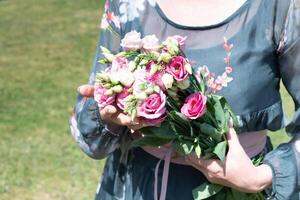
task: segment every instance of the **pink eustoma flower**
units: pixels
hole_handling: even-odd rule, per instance
[[[165,103],[166,105],[166,95],[161,91],[158,93],[154,93],[148,96],[145,100],[138,108],[138,115],[139,117],[143,117],[149,120],[156,120],[163,116],[166,112]]]
[[[128,66],[128,60],[125,58],[121,57],[117,57],[112,61],[112,65],[110,70],[112,71],[110,72],[120,72],[122,70],[127,70]]]
[[[189,74],[187,70],[185,68],[186,60],[185,58],[181,56],[176,56],[178,57],[173,57],[167,65],[167,72],[173,75],[174,79],[178,81],[182,81],[186,79],[187,78]]]
[[[117,106],[122,110],[124,110],[125,106],[125,98],[131,94],[131,91],[130,93],[126,87],[124,90],[123,88],[123,91],[117,95],[116,100]]]
[[[107,95],[105,94],[107,90],[107,89],[98,84],[95,84],[94,94],[94,98],[96,102],[97,102],[100,109],[103,109],[105,106],[110,105],[115,101],[116,94],[112,95]]]
[[[181,113],[185,115],[188,119],[196,119],[200,117],[204,114],[206,110],[206,106],[207,98],[205,95],[200,92],[199,92],[191,94],[187,97],[183,106],[181,109]]]
[[[185,37],[178,35],[174,35],[173,38],[176,39],[181,49],[184,48],[185,44],[185,42],[187,38],[185,35]]]

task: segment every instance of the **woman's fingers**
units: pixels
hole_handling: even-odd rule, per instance
[[[203,169],[213,171],[214,173],[214,171],[219,169],[223,167],[221,162],[218,160],[213,159],[209,159],[205,160],[206,159],[198,158],[197,156],[193,154],[192,154],[188,156],[187,155],[187,159],[193,164],[197,164],[196,165]]]
[[[94,95],[94,86],[92,85],[83,85],[79,86],[77,90],[78,90],[79,94],[85,97],[93,97]]]
[[[113,115],[117,113],[117,110],[115,106],[109,105],[100,110],[101,119],[103,119],[105,121],[111,121],[113,117]]]
[[[140,121],[136,119],[132,121],[131,117],[119,111],[118,110],[115,106],[109,105],[100,110],[101,119],[109,123],[109,122],[123,126],[127,126],[130,129],[136,130],[142,128],[143,126],[143,125]]]

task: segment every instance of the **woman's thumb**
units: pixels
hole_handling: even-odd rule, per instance
[[[79,94],[85,97],[93,97],[94,95],[94,86],[92,85],[83,85],[79,86],[77,90],[78,90]]]

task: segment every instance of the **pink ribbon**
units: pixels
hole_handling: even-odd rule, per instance
[[[172,153],[172,149],[169,149],[166,153],[163,159],[164,160],[164,164],[162,180],[160,195],[160,196],[159,200],[165,200],[166,198],[167,186],[168,182],[169,170],[171,158]],[[157,164],[155,168],[155,172],[154,189],[154,200],[158,200],[158,173],[160,164],[162,160],[161,158]]]

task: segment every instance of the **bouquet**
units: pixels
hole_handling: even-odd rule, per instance
[[[233,70],[230,63],[230,55],[233,47],[225,38],[223,47],[225,52],[224,65],[224,73],[216,77],[207,66],[199,67],[197,71],[192,68],[192,63],[183,53],[186,37],[175,35],[160,43],[155,35],[148,35],[142,38],[140,33],[133,31],[126,34],[120,44],[124,51],[114,54],[108,49],[101,47],[104,58],[98,61],[102,64],[110,64],[106,70],[96,74],[95,92],[94,96],[100,108],[113,103],[133,120],[137,119],[146,126],[140,130],[144,136],[132,142],[134,146],[161,146],[165,144],[171,144],[171,148],[179,155],[184,156],[194,153],[199,157],[206,159],[214,158],[224,161],[227,149],[227,140],[225,135],[229,130],[228,122],[232,119],[234,127],[238,128],[236,117],[225,98],[216,94],[216,92],[227,86],[232,80],[230,74]],[[205,183],[192,191],[195,200],[205,199],[216,194],[216,199],[264,199],[261,193],[248,194],[215,184]]]

